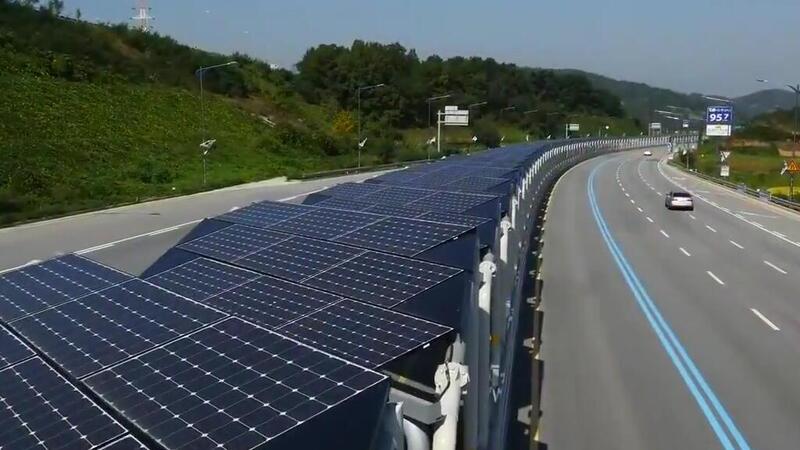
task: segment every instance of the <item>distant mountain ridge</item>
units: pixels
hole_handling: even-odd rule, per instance
[[[581,74],[588,78],[595,87],[607,90],[621,99],[628,114],[646,123],[652,118],[655,121],[664,121],[660,116],[650,111],[657,109],[665,109],[669,106],[674,106],[691,109],[693,118],[702,119],[706,106],[713,102],[702,97],[709,94],[693,93],[683,93],[668,89],[655,87],[643,83],[619,80],[605,76],[575,69],[564,69],[557,72]],[[795,99],[793,93],[787,90],[777,89],[766,89],[733,99],[735,106],[737,117],[742,120],[748,120],[760,115],[782,109],[790,109],[794,107]]]

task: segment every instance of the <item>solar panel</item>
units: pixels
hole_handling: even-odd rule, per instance
[[[272,230],[322,239],[332,238],[349,232],[383,219],[383,217],[378,215],[342,210],[319,208],[297,217],[281,222],[270,227]]]
[[[304,284],[354,299],[391,308],[433,287],[462,272],[461,270],[417,260],[413,260],[393,255],[371,252],[367,252],[305,281]]]
[[[138,440],[132,436],[129,435],[102,447],[101,450],[148,450],[146,446],[144,445]]]
[[[461,214],[438,212],[429,212],[419,217],[420,220],[425,220],[429,221],[463,225],[472,228],[477,227],[487,222],[491,221],[491,219]]]
[[[206,300],[204,303],[235,316],[245,319],[269,329],[274,329],[343,299],[339,297],[328,293],[291,283],[271,277],[265,276],[261,278]]]
[[[320,194],[334,197],[349,198],[351,199],[385,189],[386,187],[378,184],[364,183],[343,183],[320,192]]]
[[[408,188],[396,186],[392,186],[387,189],[383,190],[367,195],[358,198],[359,201],[384,205],[389,206],[393,205],[398,206],[402,206],[419,199],[428,196],[434,192],[417,189]]]
[[[288,203],[266,201],[254,204],[247,207],[230,212],[218,217],[218,219],[230,222],[259,227],[266,227],[273,224],[307,212],[310,209],[306,206]]]
[[[378,204],[372,206],[364,211],[372,213],[394,217],[415,218],[424,214],[428,211],[424,210],[393,205],[382,205]]]
[[[178,248],[222,260],[229,260],[241,257],[287,239],[291,236],[259,228],[250,227],[237,224],[220,230],[178,246]]]
[[[25,344],[13,335],[4,327],[0,327],[0,369],[7,367],[30,357],[34,356],[33,351]]]
[[[460,225],[439,223],[399,218],[390,218],[360,229],[334,239],[335,241],[372,249],[408,256],[415,256],[422,252],[452,239],[470,230],[470,228]]]
[[[147,279],[149,282],[191,299],[199,301],[240,285],[259,277],[259,274],[229,265],[203,258],[197,258],[169,270],[153,276]]]
[[[266,274],[294,281],[300,281],[324,271],[334,265],[363,253],[364,250],[337,244],[331,242],[302,237],[294,237],[290,239],[236,261],[236,264]]]
[[[68,255],[39,264],[26,267],[0,276],[0,318],[8,322],[39,312],[51,307],[131,279],[130,276],[76,255]]]
[[[481,170],[481,174],[486,177],[509,179],[513,178],[513,176],[515,169],[509,168],[487,167],[482,167]]]
[[[509,180],[498,178],[493,178],[478,176],[468,176],[443,185],[442,188],[446,190],[453,191],[481,192],[485,192],[506,182]]]
[[[349,198],[339,197],[332,197],[314,204],[312,206],[327,208],[357,211],[362,211],[374,206],[373,204],[369,203],[356,201]]]
[[[144,281],[135,279],[128,282],[62,305],[14,322],[11,326],[77,379],[84,376],[225,317],[220,313],[197,303],[192,302]]]
[[[358,301],[344,300],[291,323],[279,329],[280,333],[296,339],[306,344],[370,368],[378,367],[427,344],[451,331],[451,328],[404,314],[373,306]]]
[[[490,196],[466,193],[442,192],[438,192],[435,194],[406,205],[410,207],[425,209],[432,211],[459,212],[464,212],[475,207],[492,200],[496,196]]]
[[[385,388],[386,377],[346,362],[235,318],[231,318],[92,376],[85,381],[91,388],[123,415],[167,448],[224,448],[247,449],[257,447],[350,399],[364,391]]]
[[[82,449],[95,448],[125,433],[125,429],[87,397],[38,357],[7,368],[0,371],[0,448],[15,449],[39,448],[50,449]]]

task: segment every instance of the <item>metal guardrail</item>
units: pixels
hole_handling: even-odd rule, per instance
[[[724,186],[765,202],[774,204],[796,211],[800,212],[800,203],[791,201],[777,197],[767,191],[758,189],[754,189],[743,183],[736,183],[699,172],[688,170],[684,167],[673,163],[672,166],[686,173],[690,174],[707,181]]]

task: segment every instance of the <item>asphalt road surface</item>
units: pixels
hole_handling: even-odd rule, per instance
[[[667,166],[663,150],[648,158],[637,151],[592,159],[571,170],[559,181],[549,208],[545,233],[542,354],[544,373],[540,440],[551,449],[800,449],[800,243],[800,216],[711,184]],[[666,192],[682,188],[696,195],[694,212],[667,211],[663,203]]]
[[[193,226],[204,218],[222,214],[234,208],[242,207],[256,201],[271,200],[298,202],[309,194],[343,182],[364,180],[381,174],[372,173],[300,182],[283,182],[269,181],[249,184],[193,195],[168,199],[29,224],[16,227],[0,229],[0,272],[63,254],[78,252],[86,256],[133,274],[140,273],[191,230]]]

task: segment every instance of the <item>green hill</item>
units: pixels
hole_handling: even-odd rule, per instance
[[[0,0],[0,173],[0,224],[252,181],[281,175],[356,166],[355,87],[367,83],[387,83],[387,91],[365,97],[362,106],[364,135],[369,138],[363,159],[364,165],[424,158],[432,131],[426,128],[426,95],[452,91],[454,103],[463,105],[484,99],[489,103],[479,111],[480,119],[471,130],[448,130],[443,143],[452,150],[466,147],[477,134],[483,145],[497,145],[502,135],[508,142],[560,134],[564,118],[546,114],[554,111],[586,122],[586,131],[610,123],[610,134],[636,133],[636,124],[624,118],[617,97],[592,87],[585,78],[523,68],[482,58],[418,59],[414,51],[398,46],[356,41],[351,48],[324,45],[310,49],[299,65],[299,73],[271,69],[268,63],[239,54],[222,55],[191,48],[165,36],[130,29],[125,25],[100,25],[57,16],[59,12],[6,0]],[[238,65],[207,72],[204,78],[206,114],[201,113],[196,69],[235,60]],[[203,186],[200,144],[204,137],[217,139],[217,146],[209,156],[208,184]],[[499,112],[508,105],[515,105],[515,111]]]

